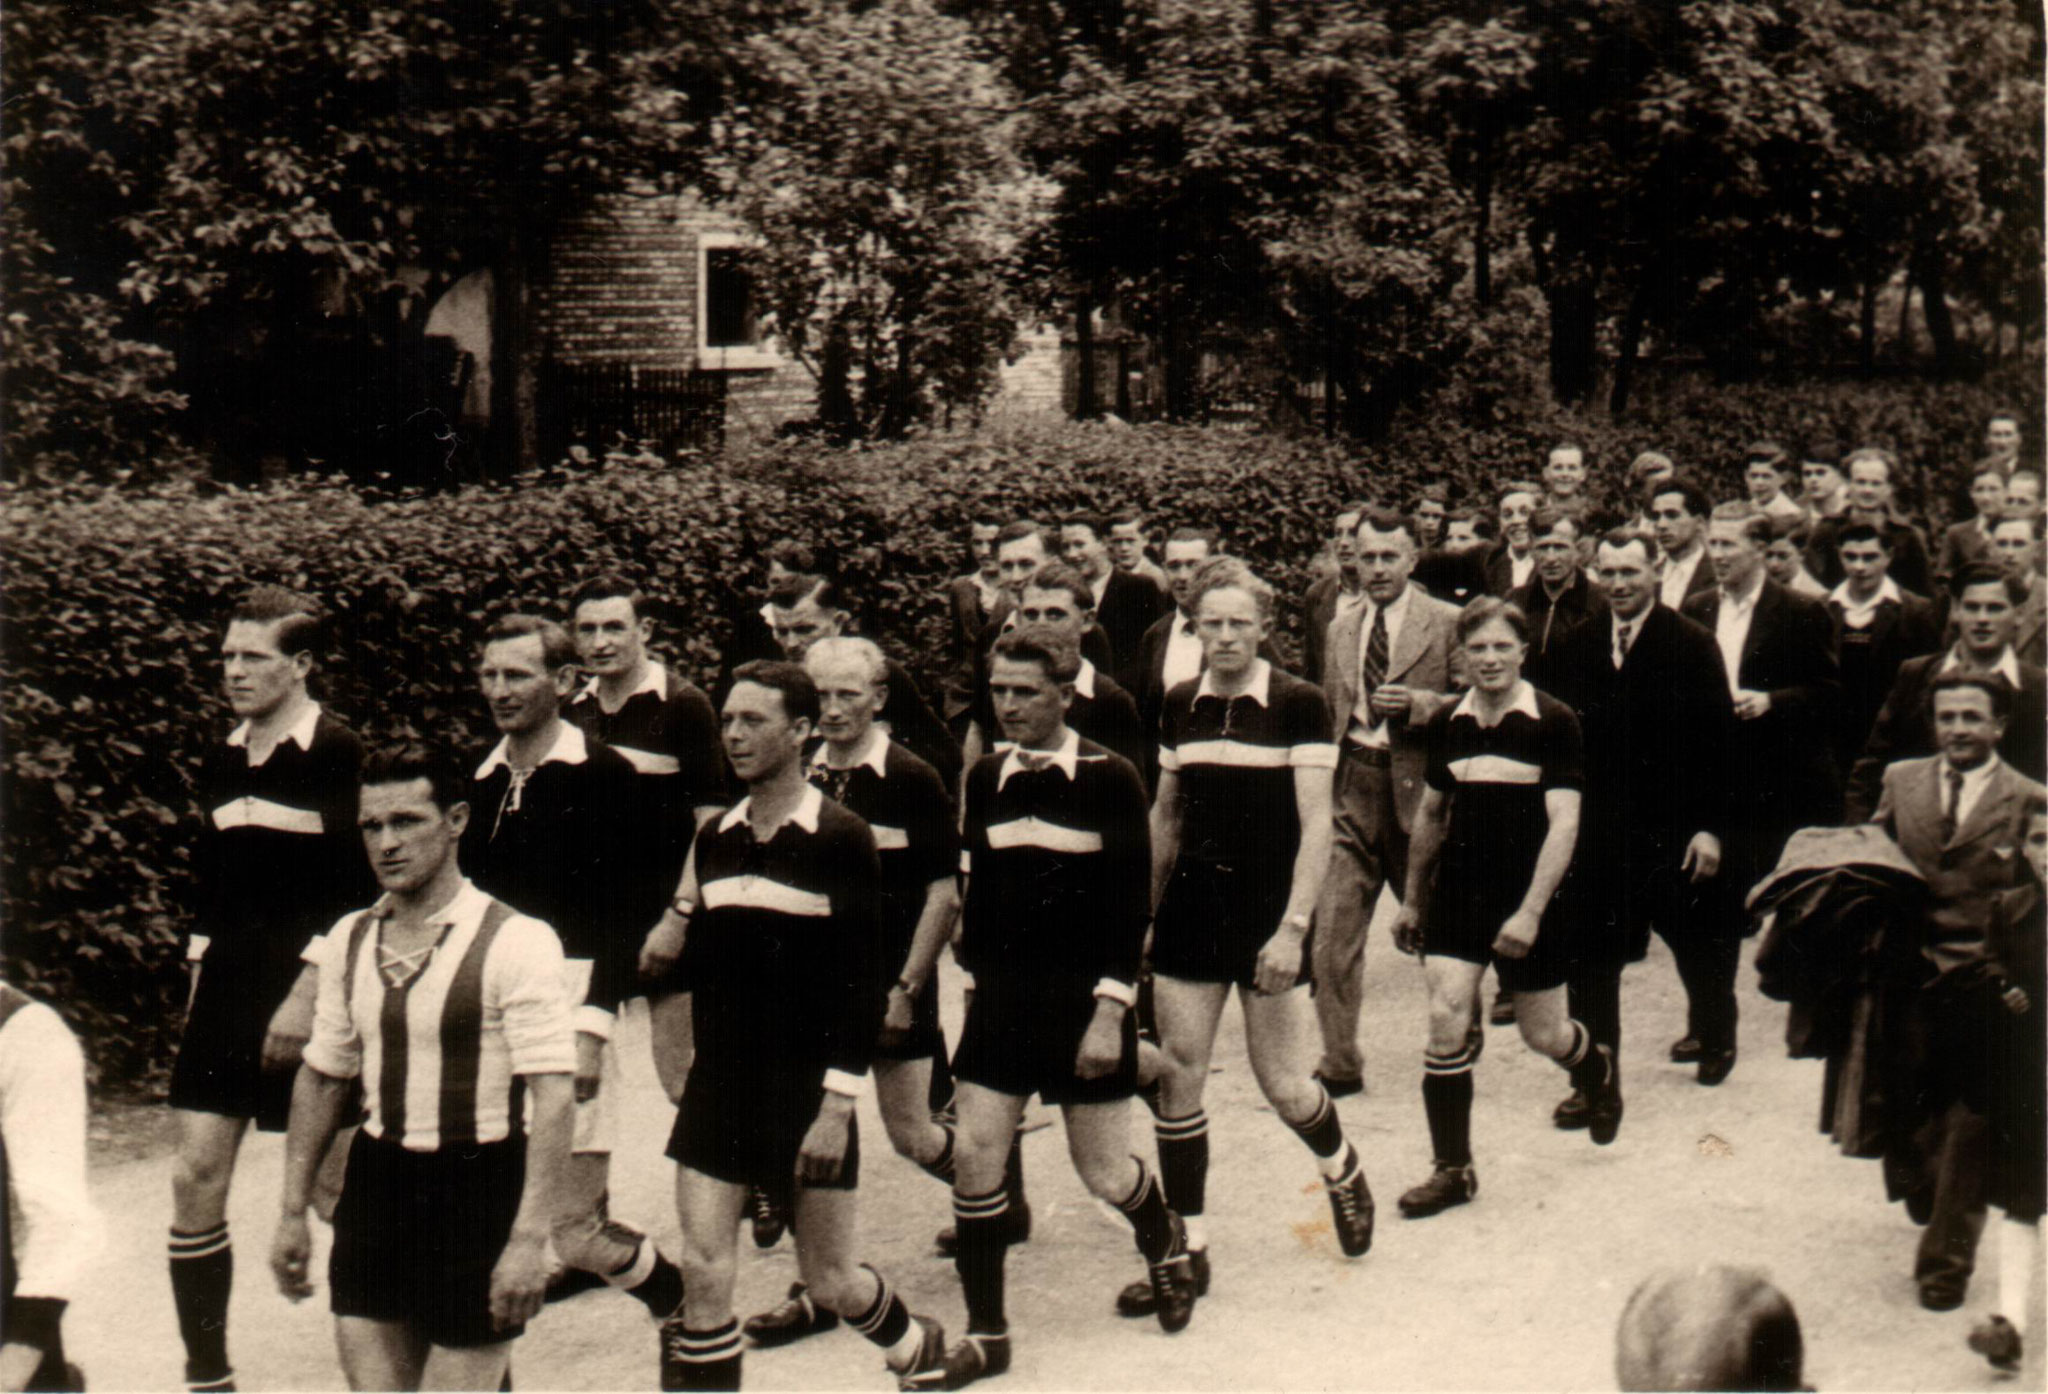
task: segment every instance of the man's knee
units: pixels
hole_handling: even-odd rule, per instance
[[[1429,1044],[1432,1051],[1444,1054],[1461,1048],[1472,1025],[1472,1005],[1469,997],[1455,997],[1443,994],[1432,994],[1429,1004]]]
[[[200,1203],[225,1197],[230,1185],[235,1165],[236,1153],[232,1137],[226,1137],[218,1130],[201,1130],[188,1129],[181,1138],[173,1172],[174,1194],[180,1203]]]

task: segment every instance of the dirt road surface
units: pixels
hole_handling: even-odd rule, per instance
[[[1057,1121],[1025,1143],[1035,1236],[1009,1259],[1009,1305],[1017,1363],[992,1389],[1612,1390],[1612,1337],[1626,1297],[1644,1274],[1661,1265],[1723,1259],[1764,1267],[1791,1296],[1806,1328],[1809,1385],[1824,1390],[1953,1390],[2042,1387],[2038,1344],[2018,1381],[1997,1379],[1964,1341],[1996,1287],[1995,1244],[1989,1233],[1969,1303],[1953,1314],[1923,1312],[1909,1273],[1917,1230],[1883,1195],[1876,1163],[1844,1159],[1815,1128],[1821,1065],[1784,1058],[1784,1007],[1762,1000],[1745,965],[1740,1063],[1726,1085],[1708,1090],[1662,1057],[1683,1026],[1683,999],[1662,944],[1624,982],[1626,1125],[1609,1149],[1550,1127],[1549,1112],[1567,1090],[1561,1071],[1522,1046],[1513,1028],[1490,1028],[1472,1129],[1482,1190],[1474,1204],[1424,1221],[1403,1222],[1393,1201],[1428,1172],[1431,1157],[1418,1089],[1426,1007],[1420,969],[1392,949],[1382,923],[1370,939],[1365,1023],[1368,1092],[1339,1105],[1348,1132],[1365,1157],[1381,1214],[1373,1252],[1352,1262],[1339,1254],[1309,1155],[1264,1106],[1244,1060],[1240,1018],[1227,1012],[1210,1093],[1213,1165],[1208,1189],[1215,1287],[1183,1335],[1114,1316],[1111,1297],[1142,1270],[1125,1224],[1087,1197],[1067,1164]],[[67,1339],[97,1390],[177,1388],[182,1360],[164,1267],[171,1163],[162,1126],[146,1118],[97,1150],[93,1184],[112,1231],[108,1249],[67,1321]],[[323,1228],[316,1298],[294,1307],[276,1293],[265,1265],[279,1191],[281,1140],[256,1136],[245,1149],[230,1214],[238,1255],[230,1343],[243,1390],[318,1390],[342,1388],[325,1301]],[[947,1192],[890,1151],[871,1099],[862,1103],[864,1250],[914,1306],[959,1331],[965,1318],[952,1265],[931,1256],[931,1235],[950,1219]],[[629,1297],[602,1290],[547,1309],[515,1349],[515,1382],[524,1390],[656,1389],[656,1327]],[[661,1154],[673,1113],[654,1080],[643,1024],[622,1031],[627,1121],[614,1172],[614,1213],[675,1244],[670,1165]],[[744,1376],[750,1388],[892,1388],[877,1352],[844,1328],[786,1349],[749,1353]],[[743,1234],[739,1289],[742,1315],[778,1301],[796,1269],[789,1241],[760,1253]],[[1149,1115],[1134,1105],[1133,1145],[1150,1155]]]

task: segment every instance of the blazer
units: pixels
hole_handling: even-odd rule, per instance
[[[1681,609],[1695,597],[1712,592],[1716,587],[1715,574],[1710,558],[1705,555],[1703,543],[1701,554],[1689,580],[1681,604]]]
[[[1503,539],[1492,544],[1481,553],[1479,565],[1484,593],[1505,598],[1515,587],[1509,542]],[[1529,576],[1534,580],[1533,565]]]
[[[1879,800],[1884,769],[1893,762],[1932,755],[1936,749],[1928,692],[1951,650],[1904,661],[1847,781],[1844,810],[1848,821],[1869,821]],[[2026,778],[2040,780],[2048,770],[2048,671],[2023,661],[2019,664],[2020,680],[1999,752],[2001,758]]]
[[[1106,670],[1128,689],[1136,686],[1135,672],[1143,635],[1155,620],[1173,607],[1173,602],[1149,580],[1136,574],[1112,569],[1096,610],[1095,619],[1108,639],[1111,661]]]
[[[1430,549],[1418,557],[1411,578],[1433,597],[1461,607],[1476,595],[1488,593],[1485,563],[1491,551],[1491,546],[1455,551],[1445,548]]]
[[[1415,692],[1415,702],[1405,721],[1390,723],[1391,768],[1398,821],[1404,832],[1411,830],[1423,787],[1426,750],[1425,727],[1438,708],[1448,700],[1457,608],[1431,597],[1411,582],[1407,615],[1389,657],[1386,682],[1400,684]],[[1328,697],[1338,741],[1342,742],[1358,699],[1358,678],[1363,640],[1363,608],[1333,622],[1327,634],[1326,661],[1320,684]]]
[[[1932,601],[1902,590],[1900,603],[1883,601],[1865,632],[1867,648],[1861,665],[1842,664],[1843,694],[1842,718],[1837,725],[1837,757],[1844,772],[1850,769],[1858,758],[1903,662],[1935,651],[1941,644],[1941,616]],[[1838,657],[1845,653],[1844,608],[1831,598],[1826,603],[1834,633]]]
[[[1918,528],[1902,519],[1895,518],[1882,525],[1890,544],[1891,560],[1888,573],[1900,587],[1924,595],[1931,594],[1933,569],[1925,539]],[[1805,555],[1809,571],[1830,589],[1842,582],[1845,576],[1838,554],[1838,536],[1852,521],[1846,512],[1835,517],[1821,519],[1813,525]]]
[[[1333,572],[1317,579],[1309,588],[1304,597],[1303,649],[1301,672],[1315,674],[1322,671],[1328,627],[1333,617],[1340,588],[1339,577]]]
[[[1585,785],[1580,844],[1590,855],[1580,861],[1589,870],[1632,849],[1677,859],[1692,836],[1702,830],[1724,837],[1738,812],[1731,803],[1727,748],[1734,722],[1731,700],[1713,634],[1658,602],[1648,611],[1619,671],[1612,663],[1612,625],[1608,616],[1580,624],[1553,645],[1551,692],[1578,712],[1584,741]]]
[[[2014,642],[2016,652],[2022,663],[2038,666],[2048,665],[2048,607],[2044,607],[2044,591],[2048,591],[2048,583],[2037,578],[2032,589],[2018,609]]]
[[[1933,573],[1938,593],[1945,593],[1947,580],[1968,564],[1990,560],[1990,542],[1974,517],[1949,525],[1944,533],[1938,551]]]
[[[1594,621],[1604,622],[1610,613],[1605,597],[1592,587],[1583,569],[1576,569],[1566,591],[1553,602],[1540,578],[1533,578],[1529,584],[1512,590],[1507,598],[1524,612],[1530,623],[1531,633],[1523,674],[1540,689],[1556,695],[1551,685],[1553,657],[1566,636]]]
[[[1764,579],[1745,640],[1734,686],[1768,693],[1771,708],[1763,717],[1735,721],[1730,733],[1728,778],[1736,782],[1746,813],[1740,832],[1752,859],[1741,871],[1754,879],[1768,871],[1791,833],[1801,827],[1835,823],[1840,805],[1840,778],[1834,751],[1834,726],[1839,718],[1841,694],[1831,623],[1825,606]],[[1723,594],[1718,587],[1686,600],[1683,613],[1714,635]]]
[[[2048,799],[2048,789],[2001,761],[1974,807],[1950,839],[1940,836],[1944,798],[1939,756],[1900,761],[1885,768],[1878,807],[1872,820],[1884,828],[1927,880],[1929,893],[1927,954],[1941,970],[1982,958],[1988,921],[1996,894],[2016,887],[2024,876],[2024,844],[2027,809]]]

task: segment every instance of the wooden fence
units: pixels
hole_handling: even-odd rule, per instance
[[[603,449],[623,438],[645,443],[666,456],[687,450],[717,450],[723,443],[727,389],[724,375],[620,363],[574,364],[547,363],[539,373],[545,456],[556,459],[573,443]]]

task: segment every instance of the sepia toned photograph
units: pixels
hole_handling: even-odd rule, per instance
[[[0,1391],[689,1390],[2048,1390],[2041,1221],[2048,1182],[2047,18],[2038,0],[10,0],[0,22]]]

